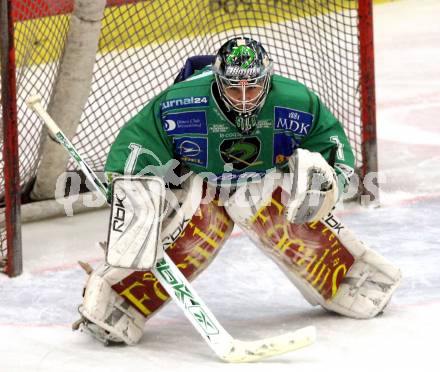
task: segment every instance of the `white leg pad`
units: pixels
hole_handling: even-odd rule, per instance
[[[122,297],[117,294],[103,277],[99,275],[98,269],[90,275],[85,292],[83,303],[79,308],[80,314],[89,321],[100,327],[109,333],[109,340],[118,342],[122,341],[129,345],[134,345],[139,341],[143,334],[145,319],[141,314]]]
[[[335,296],[332,300],[321,304],[325,309],[347,316],[360,319],[366,319],[374,317],[383,311],[401,280],[401,274],[400,270],[390,263],[384,257],[373,251],[367,248],[364,254],[360,257],[358,257],[341,284]]]

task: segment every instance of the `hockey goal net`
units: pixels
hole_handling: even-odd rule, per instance
[[[100,25],[99,50],[94,55],[92,82],[86,82],[88,96],[79,116],[79,123],[75,128],[72,141],[95,171],[102,171],[108,150],[122,124],[164,88],[170,85],[187,57],[202,54],[215,54],[218,47],[231,37],[240,34],[249,35],[262,42],[275,62],[275,72],[303,82],[318,94],[344,125],[356,155],[360,176],[375,168],[374,89],[371,0],[348,1],[342,0],[147,0],[107,0]],[[47,136],[39,120],[26,106],[24,100],[36,91],[42,96],[44,105],[49,107],[53,103],[54,87],[62,74],[70,74],[59,66],[64,55],[75,6],[74,0],[0,0],[2,16],[1,44],[2,50],[2,101],[1,116],[5,132],[1,137],[3,149],[0,160],[0,180],[1,218],[0,261],[4,271],[11,275],[18,275],[21,271],[19,204],[30,200],[29,194],[42,167],[48,167],[41,159]],[[57,174],[76,167],[70,160]],[[18,147],[14,146],[15,124],[18,132]],[[20,180],[16,175],[16,167],[20,172]]]

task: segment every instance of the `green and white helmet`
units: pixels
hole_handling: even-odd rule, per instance
[[[270,88],[270,82],[273,69],[273,65],[272,61],[260,43],[248,37],[237,37],[228,41],[222,45],[217,54],[212,68],[214,72],[220,95],[227,108],[234,111],[237,115],[236,120],[236,124],[239,130],[243,132],[249,132],[256,126],[256,117],[264,103]]]

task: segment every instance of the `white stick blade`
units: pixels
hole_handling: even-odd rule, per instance
[[[309,326],[294,332],[290,332],[279,336],[260,340],[247,342],[238,340],[234,341],[229,352],[224,354],[222,358],[225,361],[233,363],[254,362],[270,357],[287,353],[310,345],[314,343],[316,339],[316,330],[314,326]]]

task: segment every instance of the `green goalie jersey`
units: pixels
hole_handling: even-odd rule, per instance
[[[255,129],[249,134],[241,134],[221,108],[215,96],[215,79],[211,70],[204,70],[184,81],[171,86],[153,99],[135,116],[124,125],[112,146],[105,167],[107,173],[142,175],[154,174],[164,176],[182,168],[200,174],[211,182],[219,184],[226,181],[234,183],[262,176],[272,168],[286,169],[288,159],[298,147],[321,153],[338,174],[340,186],[344,187],[353,170],[354,160],[353,152],[341,125],[314,93],[298,82],[273,74],[271,87],[264,105],[258,115]]]

